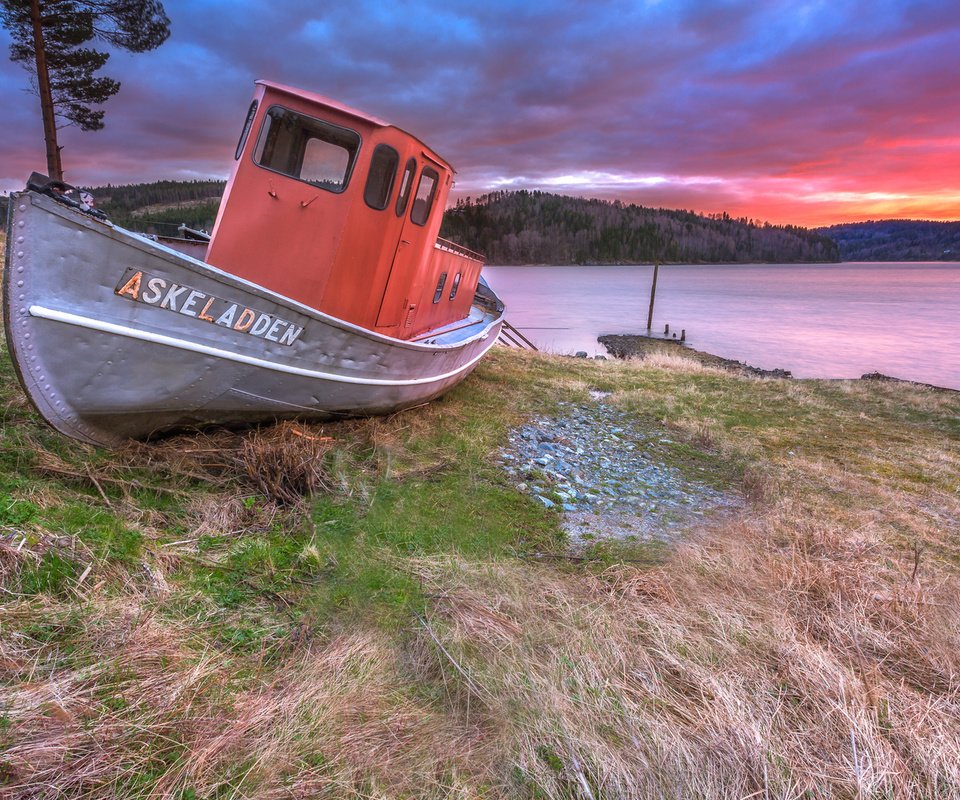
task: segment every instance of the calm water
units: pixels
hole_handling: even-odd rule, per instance
[[[836,265],[665,266],[660,268],[653,328],[660,333],[668,322],[672,331],[686,328],[688,342],[696,348],[765,368],[786,368],[798,377],[850,378],[875,371],[894,376],[960,389],[960,263],[847,263]],[[507,305],[507,319],[543,349],[566,354],[585,349],[590,355],[606,352],[595,340],[602,333],[641,333],[645,329],[653,267],[487,267],[483,273]]]

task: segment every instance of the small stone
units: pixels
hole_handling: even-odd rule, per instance
[[[552,508],[556,505],[552,500],[541,495],[537,495],[537,497],[543,504],[547,508]]]
[[[573,505],[568,503],[564,503],[562,506],[563,510],[568,512],[572,512],[576,511],[576,506]]]
[[[588,355],[586,351],[578,351],[574,354],[576,358],[584,358],[584,359],[588,357]]]

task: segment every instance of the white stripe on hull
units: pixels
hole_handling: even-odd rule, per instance
[[[438,375],[422,378],[400,379],[385,379],[356,377],[301,368],[241,354],[178,338],[108,322],[32,304],[28,310],[31,316],[73,325],[89,329],[176,348],[288,374],[343,383],[379,386],[410,386],[434,383],[459,375],[474,366],[485,354],[488,348],[484,348],[480,353],[451,371]],[[488,333],[479,338],[488,339]]]

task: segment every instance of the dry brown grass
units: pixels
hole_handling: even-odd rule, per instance
[[[213,795],[241,764],[258,797],[342,796],[365,790],[374,797],[429,793],[444,788],[443,773],[455,766],[468,775],[474,771],[467,760],[477,749],[480,732],[459,726],[447,715],[416,697],[409,682],[395,670],[392,646],[369,631],[336,638],[317,651],[307,651],[285,667],[270,684],[256,687],[238,697],[233,716],[212,735],[197,743],[179,769],[170,772],[158,788],[161,795],[182,786],[196,787],[202,796]]]
[[[912,560],[867,537],[857,539],[841,528],[804,523],[788,513],[776,512],[757,520],[734,522],[708,542],[683,546],[668,565],[654,571],[619,566],[595,579],[575,581],[540,570],[461,564],[455,578],[443,565],[423,564],[438,593],[433,619],[446,648],[471,680],[446,665],[445,682],[458,688],[447,700],[465,710],[470,698],[489,720],[503,756],[518,764],[527,781],[549,797],[586,796],[585,781],[595,797],[960,797],[960,612],[955,603],[958,584],[928,563],[912,581]]]
[[[842,528],[800,522],[789,505],[755,520],[731,523],[707,542],[683,546],[668,564],[652,572],[622,565],[595,577],[578,577],[531,565],[422,560],[414,565],[433,596],[424,625],[402,645],[370,630],[341,635],[299,651],[272,672],[273,677],[232,695],[220,695],[233,676],[228,661],[185,654],[174,643],[190,634],[161,624],[141,609],[118,606],[85,621],[105,660],[92,667],[24,683],[4,700],[20,742],[6,753],[5,761],[22,797],[55,779],[64,795],[104,794],[165,752],[177,755],[153,794],[171,798],[189,787],[202,797],[237,788],[240,796],[283,797],[514,796],[517,792],[550,797],[960,797],[960,633],[955,580],[925,562],[914,576],[912,558],[892,550],[866,531],[855,537]],[[42,653],[5,651],[4,663],[44,675]],[[102,708],[104,697],[142,698],[119,712]]]
[[[279,797],[701,797],[960,797],[960,631],[955,582],[925,562],[913,578],[913,561],[867,535],[852,539],[844,529],[799,523],[789,510],[731,524],[708,542],[683,546],[666,566],[653,571],[621,566],[590,578],[532,565],[422,559],[414,565],[433,597],[424,624],[401,642],[370,630],[341,634],[299,649],[261,678],[243,678],[227,655],[186,646],[198,633],[159,619],[130,598],[88,606],[82,624],[87,660],[70,667],[55,648],[5,639],[0,659],[7,683],[2,696],[9,745],[0,762],[12,797],[139,797],[136,777],[164,771],[148,796],[174,798],[191,789],[198,796]],[[70,607],[45,609],[48,623],[69,629]],[[2,612],[3,623],[37,608],[10,604]]]
[[[281,518],[282,512],[275,503],[263,501],[259,498],[246,494],[222,492],[214,496],[201,495],[190,500],[186,508],[192,538],[207,537],[229,537],[265,531]]]
[[[16,530],[0,532],[0,583],[12,582],[19,574],[23,563],[37,560],[39,555],[30,547],[26,547],[27,541],[25,534]]]
[[[75,621],[68,606],[44,608],[45,621],[83,639],[86,648],[84,662],[69,666],[54,648],[5,640],[0,655],[6,687],[1,693],[9,745],[0,757],[0,777],[15,797],[182,797],[186,791],[198,796],[280,797],[441,795],[486,771],[489,760],[479,758],[483,737],[479,728],[462,724],[417,692],[410,675],[400,672],[393,643],[377,632],[356,632],[298,650],[266,679],[244,677],[233,660],[214,650],[196,654],[196,632],[160,619],[131,598],[89,606],[80,631],[68,629]],[[20,614],[35,614],[35,607],[9,605],[1,616],[9,624]]]
[[[179,474],[198,475],[224,483],[235,483],[281,506],[294,506],[318,492],[329,489],[331,485],[325,466],[327,453],[335,446],[333,438],[324,434],[322,427],[290,422],[284,422],[273,426],[251,429],[237,433],[224,430],[163,440],[153,447],[135,447],[134,464],[159,462],[170,467]]]
[[[89,792],[109,796],[161,762],[211,725],[217,714],[210,708],[217,695],[211,689],[220,679],[214,662],[208,658],[196,659],[184,646],[191,632],[159,621],[133,598],[87,605],[81,623],[70,604],[43,607],[25,603],[7,605],[0,616],[5,625],[17,624],[19,615],[30,615],[35,633],[59,631],[64,638],[55,649],[25,635],[3,643],[4,678],[3,707],[9,729],[1,773],[16,796],[35,797],[79,796]],[[61,650],[74,637],[83,637],[86,658],[72,666]]]
[[[763,508],[768,508],[781,496],[781,488],[777,479],[775,470],[771,464],[763,462],[749,464],[744,470],[740,488],[743,496],[750,504]]]
[[[694,370],[543,359],[533,354],[495,354],[497,380],[490,392],[565,396],[595,384],[611,388],[627,407],[667,422],[689,442],[746,460],[741,489],[749,502],[742,515],[696,532],[659,567],[551,565],[495,553],[475,557],[374,551],[420,588],[398,628],[346,615],[315,623],[312,593],[330,578],[329,558],[316,558],[317,571],[281,586],[275,566],[242,577],[266,592],[222,615],[196,587],[204,572],[177,573],[177,564],[207,562],[148,543],[142,556],[155,573],[131,579],[141,564],[96,564],[96,576],[62,594],[16,595],[17,575],[39,563],[47,543],[41,530],[19,551],[17,537],[0,535],[0,796],[7,798],[312,798],[316,797],[737,798],[960,798],[960,614],[957,573],[960,447],[946,412],[956,401],[922,388],[743,380]],[[49,482],[18,494],[47,507],[64,485],[111,492],[114,512],[135,520],[136,499],[113,481],[139,480],[175,494],[202,480],[212,491],[183,494],[189,536],[234,537],[255,545],[290,491],[301,510],[309,493],[338,482],[336,455],[352,448],[372,452],[370,471],[419,478],[467,448],[453,435],[404,453],[446,421],[472,443],[491,434],[465,411],[469,398],[385,419],[296,428],[316,441],[285,429],[184,438],[101,462],[82,449],[42,455],[33,463]],[[274,626],[262,650],[224,645],[224,618]],[[353,521],[324,542],[351,536]],[[485,480],[477,467],[467,480]]]
[[[688,356],[668,351],[653,351],[637,360],[643,368],[652,369],[658,369],[681,373],[707,375],[730,376],[730,371],[719,367],[706,364],[692,356]]]

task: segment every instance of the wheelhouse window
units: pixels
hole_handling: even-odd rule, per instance
[[[403,216],[406,210],[416,169],[416,159],[410,158],[405,167],[397,200],[396,209],[396,214],[398,217]]]
[[[435,293],[433,300],[433,304],[438,304],[442,296],[445,283],[446,281],[447,275],[446,271],[440,275],[440,276]]]
[[[454,277],[452,284],[451,289],[449,296],[450,301],[454,300],[457,294],[460,283],[462,277],[462,273],[458,272]]]
[[[277,106],[273,106],[267,111],[253,158],[258,165],[332,192],[341,192],[345,189],[360,146],[360,135],[354,131]]]
[[[384,144],[380,144],[375,149],[371,160],[370,169],[364,192],[364,199],[368,206],[377,210],[382,210],[386,208],[396,175],[399,159],[399,153],[393,148]]]
[[[240,158],[241,154],[246,142],[256,114],[258,106],[258,101],[254,100],[250,105],[238,143],[235,154],[235,160]]]
[[[422,171],[415,199],[412,206],[411,219],[413,223],[421,226],[425,224],[429,216],[435,196],[440,174],[431,168],[425,167]]]

